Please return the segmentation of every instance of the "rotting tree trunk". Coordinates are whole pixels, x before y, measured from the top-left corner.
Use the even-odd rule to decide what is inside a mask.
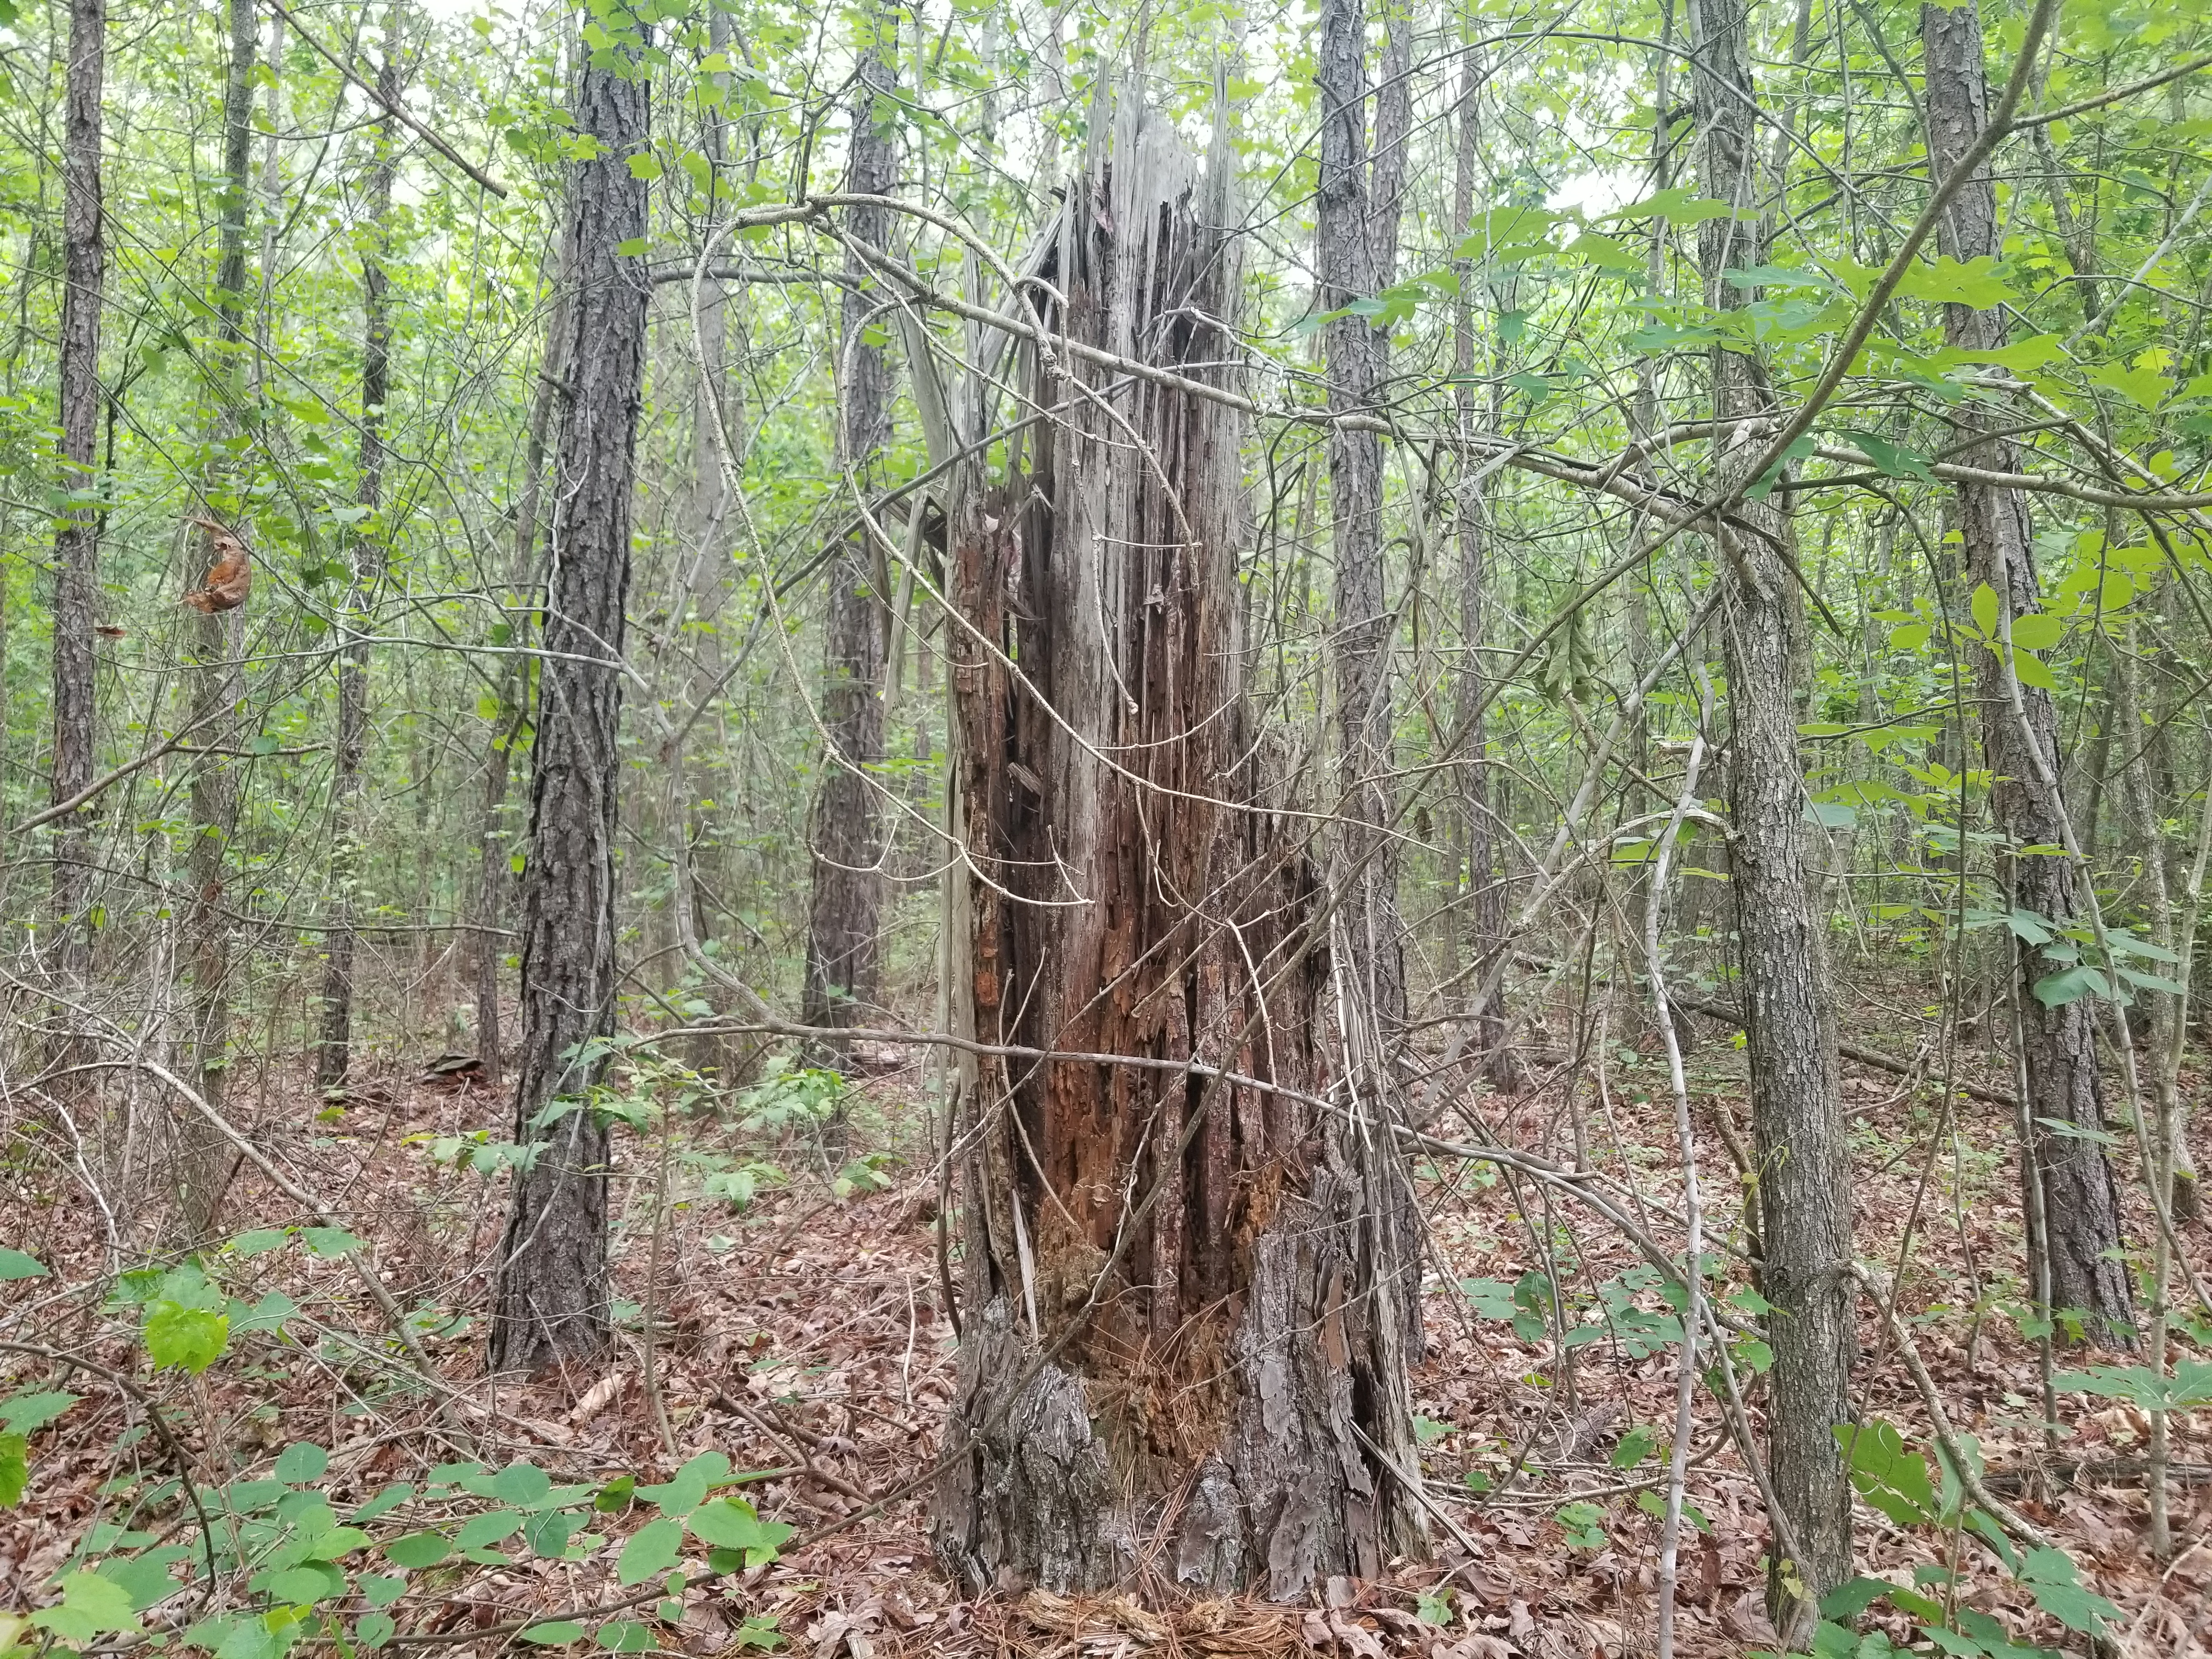
[[[1779,1547],[1770,1551],[1769,1609],[1785,1638],[1803,1628],[1819,1597],[1852,1577],[1851,1493],[1835,1427],[1853,1422],[1849,1376],[1856,1345],[1849,1146],[1840,1103],[1832,1005],[1798,730],[1805,623],[1787,515],[1765,501],[1747,501],[1713,528],[1724,586],[1722,625],[1731,736],[1729,772],[1732,856],[1764,1255],[1761,1288],[1774,1309],[1767,1330],[1774,1353],[1767,1429],[1771,1480],[1794,1552],[1794,1571]],[[1729,309],[1748,300],[1723,273],[1764,263],[1753,91],[1744,13],[1725,0],[1692,0],[1692,90],[1705,195],[1731,204],[1739,216],[1705,221],[1699,247],[1707,304]],[[1711,355],[1715,420],[1724,422],[1770,411],[1774,401],[1757,357],[1716,346]],[[1723,428],[1713,470],[1719,494],[1734,495],[1760,451],[1757,441],[1729,446]]]
[[[598,1352],[609,1334],[606,1243],[609,1135],[588,1101],[605,1065],[593,1042],[612,1032],[617,1009],[615,841],[621,762],[618,746],[632,507],[649,295],[643,264],[617,251],[647,234],[647,187],[628,164],[649,143],[648,87],[642,26],[632,25],[580,69],[575,103],[578,131],[598,140],[599,153],[571,173],[565,241],[573,292],[556,358],[568,375],[559,434],[532,763],[530,842],[522,884],[521,1049],[515,1091],[514,1139],[543,1149],[514,1180],[495,1304],[489,1361],[495,1370],[537,1370]]]
[[[192,769],[189,805],[195,829],[187,858],[186,949],[190,967],[189,1036],[195,1085],[204,1099],[220,1110],[226,1097],[234,931],[227,889],[230,849],[237,828],[240,775],[228,752],[198,757]],[[253,0],[230,0],[228,58],[223,101],[223,190],[219,200],[216,392],[222,400],[213,428],[222,438],[241,429],[248,342],[243,322],[254,70],[258,46]],[[189,717],[193,748],[229,751],[237,748],[239,708],[244,699],[244,607],[199,611],[188,626],[192,690]],[[179,1186],[183,1219],[194,1237],[211,1231],[236,1162],[233,1149],[194,1117],[179,1124]],[[209,478],[208,497],[243,544],[249,532],[234,483],[217,471]],[[219,539],[209,535],[210,568]]]
[[[821,715],[828,745],[811,830],[812,882],[801,1012],[806,1025],[840,1027],[862,1023],[876,996],[878,935],[883,885],[881,820],[870,769],[882,760],[887,608],[877,579],[880,562],[857,536],[841,546],[829,565]],[[863,492],[873,483],[888,431],[890,374],[887,341],[896,319],[883,308],[880,283],[860,253],[848,252],[841,342],[839,462]],[[856,193],[887,195],[895,179],[896,153],[884,101],[893,81],[880,40],[872,40],[858,65],[852,110],[848,189]],[[888,244],[889,213],[882,208],[848,209],[845,232],[860,247],[882,251]],[[896,14],[870,8],[866,27],[884,31]],[[842,1051],[830,1048],[823,1057],[839,1061]]]
[[[98,431],[103,399],[98,366],[105,271],[101,100],[104,76],[106,0],[71,0],[64,125],[64,286],[58,356],[61,488],[71,498],[57,520],[52,653],[53,728],[52,800],[58,805],[82,792],[93,780],[95,742],[95,657],[100,513],[95,499]],[[82,991],[91,966],[90,873],[84,820],[75,814],[60,821],[56,838],[52,896],[59,983],[66,995]]]
[[[2106,1132],[2090,998],[2050,1006],[2033,994],[2034,982],[2060,969],[2035,948],[2018,948],[2014,995],[2018,1004],[2032,1134],[2023,1153],[2025,1178],[2039,1183],[2051,1308],[2088,1314],[2090,1336],[2103,1344],[2134,1346],[2137,1333],[2122,1242],[2118,1188],[2100,1139]],[[2056,704],[2045,689],[2021,684],[2026,726],[2015,714],[2005,665],[1985,652],[1976,672],[1994,814],[2010,848],[2060,847],[2065,839]],[[1924,5],[1921,15],[1930,173],[1942,177],[1978,140],[1984,126],[1987,99],[1981,30],[1974,8]],[[2041,610],[2026,500],[2020,492],[1971,482],[1954,485],[1967,582],[1989,585],[2014,619]],[[2079,872],[2065,856],[2004,851],[1999,860],[2009,904],[2063,927],[2078,925],[2082,912]],[[1985,167],[1956,194],[1937,229],[1940,251],[1960,261],[2000,253],[1994,184]],[[2018,471],[2017,448],[1998,432],[1999,416],[1969,399],[1955,416],[1969,445],[1956,456],[1961,465],[1990,471]],[[1954,304],[1945,307],[1946,343],[1959,349],[1989,350],[2006,343],[2002,313]]]
[[[1343,909],[1346,959],[1340,967],[1353,989],[1345,1011],[1372,1024],[1345,1035],[1364,1066],[1382,1067],[1403,1033],[1405,998],[1401,930],[1396,905],[1395,845],[1382,828],[1393,816],[1392,704],[1389,656],[1395,621],[1385,598],[1382,538],[1382,450],[1378,433],[1341,423],[1331,428],[1328,443],[1333,546],[1336,701],[1341,751],[1342,878],[1351,890]],[[1370,190],[1364,21],[1360,0],[1322,0],[1317,83],[1322,106],[1316,232],[1321,309],[1334,313],[1387,285],[1381,261],[1395,252],[1382,246]],[[1328,324],[1323,334],[1329,410],[1338,415],[1372,413],[1382,372],[1384,341],[1365,317],[1347,314]],[[1395,202],[1383,209],[1395,228]]]
[[[965,1157],[964,1332],[951,1462],[937,1493],[933,1533],[940,1561],[972,1589],[1027,1582],[1064,1592],[1124,1581],[1157,1540],[1165,1579],[1180,1588],[1296,1598],[1331,1574],[1373,1577],[1420,1536],[1401,1479],[1414,1478],[1401,1268],[1385,1220],[1396,1176],[1385,1126],[1331,1068],[1318,1012],[1328,963],[1310,933],[1322,897],[1285,805],[1276,748],[1253,729],[1243,694],[1237,558],[1249,532],[1238,416],[1176,390],[1037,358],[1025,349],[1029,406],[1067,407],[1066,425],[1040,429],[1030,469],[955,507],[948,582],[959,620],[947,629],[957,754],[955,817],[968,853],[949,894],[947,983],[954,1026],[985,1042],[1153,1062],[963,1058],[954,1130]],[[1069,189],[1047,279],[1067,301],[1037,317],[1044,339],[1066,337],[1221,381],[1241,278],[1216,227],[1234,222],[1223,144],[1205,185],[1170,124],[1127,95],[1093,130],[1091,167]],[[1245,1082],[1186,1069],[1194,1063],[1243,1073]]]
[[[356,504],[368,514],[352,532],[353,577],[344,611],[347,635],[337,680],[337,737],[334,774],[330,919],[317,1071],[317,1086],[325,1091],[343,1091],[350,1066],[356,953],[356,896],[360,877],[359,816],[368,720],[368,610],[384,570],[384,542],[375,518],[382,500],[385,410],[390,387],[388,230],[398,155],[396,123],[388,116],[376,124],[362,257],[363,346]],[[388,11],[378,94],[387,107],[396,106],[401,95],[399,65],[404,4],[395,0]]]

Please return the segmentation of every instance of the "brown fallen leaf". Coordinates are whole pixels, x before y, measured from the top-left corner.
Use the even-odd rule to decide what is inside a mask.
[[[189,521],[208,532],[214,559],[199,589],[185,593],[184,603],[204,614],[229,611],[244,604],[251,591],[252,569],[244,541],[234,531],[212,520],[195,518]]]

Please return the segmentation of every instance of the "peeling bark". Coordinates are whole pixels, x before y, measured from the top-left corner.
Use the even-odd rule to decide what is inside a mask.
[[[948,574],[957,825],[969,854],[949,895],[947,986],[954,1025],[988,1042],[1168,1061],[1158,1070],[1073,1060],[963,1061],[955,1133],[964,1152],[966,1316],[954,1435],[965,1451],[939,1484],[933,1528],[939,1559],[967,1584],[1097,1588],[1128,1577],[1151,1540],[1178,1586],[1293,1598],[1332,1573],[1372,1577],[1419,1536],[1392,1468],[1413,1469],[1401,1236],[1387,1222],[1395,1169],[1384,1127],[1343,1089],[1318,1038],[1328,957],[1311,948],[1317,878],[1286,819],[1275,750],[1245,709],[1237,557],[1249,538],[1239,416],[1172,389],[1038,361],[1025,347],[1024,371],[1038,405],[1072,408],[1001,488],[955,504]],[[1067,300],[1038,317],[1044,331],[1220,380],[1237,295],[1224,161],[1200,173],[1166,121],[1125,99],[1095,121],[1089,170],[1069,188],[1047,278]],[[1298,1091],[1287,1095],[1170,1069],[1195,1060]]]

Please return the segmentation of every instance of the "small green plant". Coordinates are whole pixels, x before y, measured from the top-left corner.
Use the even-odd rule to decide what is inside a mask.
[[[738,1096],[736,1104],[740,1115],[739,1129],[751,1133],[780,1133],[793,1125],[811,1126],[829,1121],[846,1098],[848,1088],[846,1079],[833,1069],[801,1066],[788,1056],[770,1059],[760,1080]]]

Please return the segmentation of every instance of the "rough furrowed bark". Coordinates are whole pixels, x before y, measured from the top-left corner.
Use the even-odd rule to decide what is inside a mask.
[[[954,1433],[966,1446],[938,1491],[933,1532],[941,1561],[971,1587],[1034,1583],[1064,1591],[1123,1581],[1157,1539],[1164,1577],[1179,1586],[1295,1597],[1328,1574],[1370,1575],[1419,1540],[1410,1502],[1389,1467],[1413,1468],[1399,1267],[1382,1221],[1392,1179],[1386,1130],[1353,1105],[1323,1112],[1270,1092],[1124,1066],[969,1060],[959,1079],[967,1313]],[[1280,817],[1283,787],[1243,700],[1236,560],[1249,535],[1238,415],[1176,390],[1081,370],[1056,380],[1028,353],[1024,369],[1042,406],[1074,393],[1068,423],[1041,433],[1027,468],[955,507],[947,576],[959,619],[948,628],[957,809],[969,860],[950,897],[948,988],[955,1025],[989,1042],[1217,1064],[1309,1093],[1345,1097],[1316,1036],[1326,957],[1303,951],[1316,879]],[[1238,283],[1231,245],[1207,227],[1232,222],[1219,169],[1206,182],[1165,120],[1127,101],[1096,125],[1088,173],[1070,186],[1048,279],[1068,302],[1040,319],[1047,332],[1218,378]]]
[[[802,1003],[802,1022],[818,1027],[862,1024],[876,994],[878,934],[882,892],[880,819],[872,781],[863,774],[883,757],[884,706],[879,692],[885,666],[888,611],[878,581],[878,562],[857,537],[841,547],[829,568],[821,716],[830,746],[810,830],[814,866]],[[884,339],[893,326],[860,255],[848,261],[848,274],[856,280],[842,297],[840,461],[867,488],[887,438],[891,369]],[[871,49],[861,59],[853,107],[849,188],[856,193],[886,194],[896,181],[895,143],[877,105],[894,82],[882,53]],[[846,229],[855,242],[879,251],[888,246],[889,213],[880,207],[848,209]],[[870,12],[870,27],[883,27],[885,15]]]
[[[1799,732],[1804,617],[1789,550],[1791,528],[1784,514],[1760,501],[1714,537],[1726,593],[1722,618],[1730,724],[1730,844],[1758,1165],[1763,1292],[1774,1307],[1767,1331],[1774,1352],[1767,1430],[1772,1483],[1795,1556],[1773,1549],[1769,1605],[1785,1637],[1805,1625],[1819,1596],[1852,1576],[1850,1492],[1835,1427],[1855,1420],[1848,1389],[1856,1340],[1849,1145],[1840,1106],[1832,1005],[1810,844]],[[1763,257],[1749,56],[1742,13],[1719,0],[1692,0],[1693,90],[1705,195],[1732,203],[1738,214],[1699,227],[1707,304],[1729,309],[1747,299],[1722,273],[1759,265]],[[1723,422],[1769,410],[1774,403],[1756,357],[1717,346],[1711,354],[1715,418]],[[1713,483],[1731,494],[1759,451],[1749,442],[1720,451]]]
[[[2015,983],[2033,1138],[2023,1150],[2023,1179],[2040,1182],[2051,1308],[2085,1312],[2096,1340],[2132,1347],[2137,1334],[2122,1242],[2118,1185],[2099,1138],[2106,1133],[2090,997],[2051,1007],[2033,994],[2034,982],[2061,969],[2035,948],[2020,948]],[[2015,714],[2005,664],[1984,651],[1976,669],[1994,814],[2012,848],[2064,844],[2057,709],[2046,690],[2021,684],[2026,726]],[[1981,136],[1988,101],[1980,26],[1973,8],[1923,6],[1922,18],[1930,166],[1948,170]],[[1988,584],[2013,618],[2042,609],[2026,500],[2019,491],[1962,482],[1954,486],[1968,584]],[[1999,863],[2011,906],[2067,927],[2081,921],[2080,875],[2070,859],[2049,854],[2006,852]],[[1937,231],[1940,251],[1960,262],[2000,253],[1994,185],[1985,167],[1956,195]],[[1978,469],[2019,471],[2017,447],[1998,434],[1999,417],[1970,400],[1956,416],[1972,446],[1957,451],[1959,463]],[[1946,306],[1946,343],[1964,350],[1989,350],[2007,343],[2001,313]]]
[[[64,288],[58,356],[61,489],[75,494],[96,488],[96,446],[103,394],[98,374],[105,264],[101,103],[105,60],[106,0],[72,0],[64,125]],[[51,799],[57,804],[72,799],[93,781],[94,759],[95,666],[100,514],[81,498],[56,523],[52,664],[53,739]],[[62,985],[70,993],[82,988],[90,966],[90,874],[83,821],[63,818],[56,837],[52,896]]]
[[[332,931],[329,936],[317,1069],[317,1086],[325,1091],[343,1089],[350,1066],[356,953],[355,889],[359,878],[362,772],[368,729],[368,647],[361,629],[369,626],[366,611],[383,574],[381,530],[373,524],[353,538],[353,581],[346,605],[350,638],[340,662],[331,878]],[[384,409],[390,394],[391,340],[386,235],[398,164],[397,125],[388,118],[377,125],[376,156],[369,177],[367,240],[362,262],[363,346],[356,502],[374,514],[382,501]],[[402,3],[389,7],[379,92],[388,106],[399,102]]]
[[[530,842],[523,881],[521,1048],[515,1091],[515,1139],[544,1146],[514,1182],[489,1358],[495,1370],[533,1369],[596,1352],[607,1339],[606,1183],[610,1139],[587,1101],[605,1067],[593,1041],[612,1031],[617,996],[614,847],[621,759],[618,745],[633,490],[649,292],[640,263],[616,251],[647,232],[647,186],[627,165],[648,139],[647,78],[634,50],[603,51],[581,73],[576,103],[579,130],[599,139],[599,154],[572,175],[566,275],[575,287],[556,359],[569,374],[558,441],[532,782]]]

